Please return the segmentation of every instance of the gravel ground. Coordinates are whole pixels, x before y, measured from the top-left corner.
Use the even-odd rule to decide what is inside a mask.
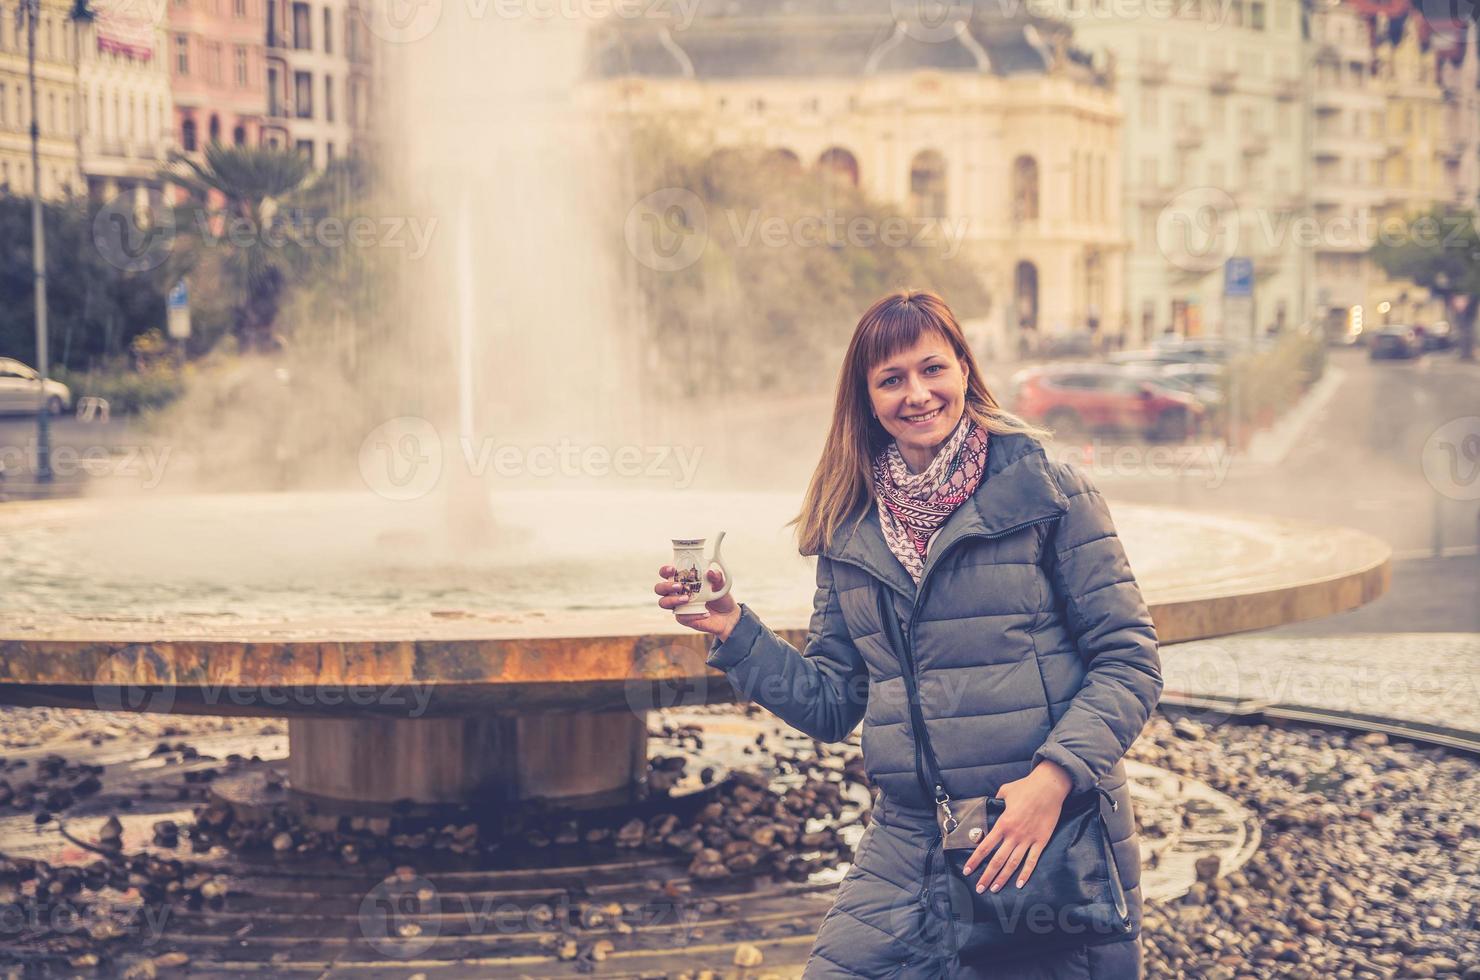
[[[1264,836],[1258,851],[1244,867],[1220,877],[1212,870],[1184,898],[1147,909],[1143,938],[1149,977],[1206,980],[1246,978],[1480,977],[1480,819],[1474,804],[1480,793],[1480,766],[1471,758],[1388,742],[1385,736],[1229,724],[1210,730],[1157,715],[1131,751],[1133,758],[1205,781],[1255,810],[1262,818]]]

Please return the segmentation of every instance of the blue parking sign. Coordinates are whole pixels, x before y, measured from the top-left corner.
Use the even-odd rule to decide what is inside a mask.
[[[1225,277],[1224,296],[1252,296],[1253,288],[1253,264],[1251,258],[1234,256],[1228,259],[1225,264]]]

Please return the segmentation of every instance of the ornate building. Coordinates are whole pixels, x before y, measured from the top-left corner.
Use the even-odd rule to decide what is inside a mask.
[[[995,352],[1037,345],[1048,335],[1092,330],[1115,336],[1122,328],[1124,242],[1120,209],[1120,109],[1106,70],[1071,47],[1068,27],[1052,21],[1006,20],[977,12],[967,21],[933,27],[898,19],[888,3],[874,0],[820,9],[749,0],[714,11],[706,5],[686,28],[644,21],[611,26],[596,53],[592,75],[597,101],[614,108],[663,116],[701,151],[744,145],[767,146],[805,166],[829,168],[876,199],[959,229],[994,302],[984,338]]]
[[[76,43],[68,0],[42,0],[36,35],[40,175],[42,198],[53,199],[84,191],[84,184],[78,168],[74,62]],[[14,2],[0,6],[0,191],[29,197],[33,192],[29,130],[31,111],[26,29],[16,21]]]
[[[1245,334],[1293,327],[1307,317],[1308,254],[1289,232],[1292,221],[1305,213],[1308,190],[1302,0],[1182,0],[1166,5],[1135,5],[1136,15],[1124,15],[1095,0],[1067,0],[1078,44],[1113,52],[1119,65],[1119,91],[1125,110],[1122,172],[1127,234],[1133,244],[1127,270],[1132,336],[1139,342],[1167,332],[1189,335],[1224,333],[1224,261],[1235,256],[1250,259],[1253,269],[1253,320],[1228,331]]]

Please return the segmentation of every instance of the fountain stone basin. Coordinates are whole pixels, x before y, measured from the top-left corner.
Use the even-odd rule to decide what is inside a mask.
[[[815,588],[814,562],[797,555],[789,527],[800,501],[794,494],[602,491],[504,492],[491,500],[492,537],[470,547],[437,500],[393,501],[367,493],[198,495],[17,503],[0,514],[0,703],[289,718],[291,782],[295,791],[354,804],[543,798],[571,805],[605,805],[645,795],[647,713],[655,708],[735,701],[729,681],[704,664],[709,638],[680,626],[656,605],[657,567],[671,559],[671,538],[726,533],[723,556],[742,598],[782,637],[802,649]],[[1388,587],[1390,551],[1376,538],[1348,529],[1248,516],[1199,514],[1121,505],[1113,508],[1118,530],[1165,645],[1329,615],[1370,602]]]

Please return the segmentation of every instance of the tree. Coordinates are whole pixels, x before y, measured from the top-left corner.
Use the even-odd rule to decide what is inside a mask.
[[[313,249],[301,236],[303,204],[312,190],[315,176],[311,162],[303,154],[266,147],[225,146],[213,142],[206,147],[201,161],[177,153],[159,174],[164,181],[187,190],[190,200],[174,214],[177,233],[194,240],[196,247],[185,251],[176,272],[182,274],[210,259],[218,259],[236,297],[233,304],[232,327],[243,352],[272,350],[276,345],[275,329],[289,285],[302,280],[314,263]]]
[[[1387,241],[1388,235],[1371,250],[1371,257],[1390,277],[1411,281],[1443,299],[1452,316],[1461,360],[1475,361],[1474,340],[1477,306],[1480,301],[1480,235],[1477,231],[1474,213],[1437,206],[1430,211],[1408,222],[1401,241]]]

